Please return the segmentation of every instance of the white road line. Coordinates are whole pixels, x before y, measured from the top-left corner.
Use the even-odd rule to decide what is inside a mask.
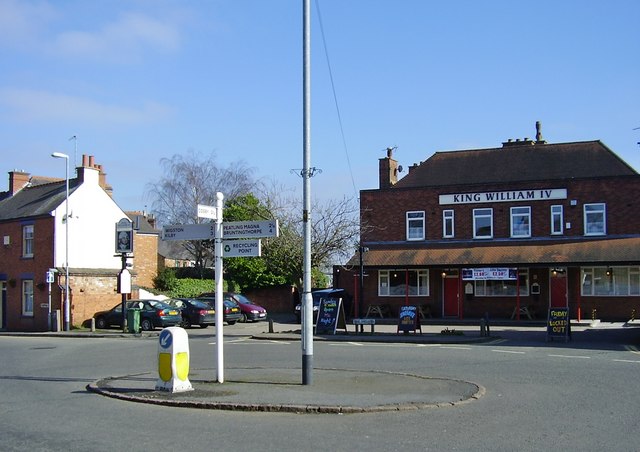
[[[521,351],[503,350],[494,349],[490,351],[501,353],[518,354],[525,354],[526,352]]]
[[[564,358],[581,359],[591,359],[591,357],[589,356],[585,356],[567,355],[562,355],[550,354],[547,356],[552,357]]]
[[[613,360],[613,361],[618,362],[633,363],[640,364],[640,361],[634,360],[615,359],[613,359]]]
[[[444,345],[440,347],[443,348],[447,349],[466,350],[471,350],[471,348],[470,347],[460,346],[451,345],[447,346],[448,345]]]

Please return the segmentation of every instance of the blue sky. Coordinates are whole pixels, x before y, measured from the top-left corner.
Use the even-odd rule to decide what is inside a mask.
[[[104,167],[118,204],[125,210],[141,210],[151,203],[145,195],[146,185],[161,176],[160,159],[192,150],[203,153],[215,152],[222,167],[242,159],[256,169],[256,177],[274,180],[301,192],[302,179],[290,171],[302,168],[302,0],[148,0],[60,0],[54,1],[0,0],[0,153],[4,172],[17,169],[40,175],[64,177],[64,163],[49,156],[54,151],[80,156],[89,153]],[[322,199],[357,196],[357,190],[378,188],[377,164],[387,146],[398,146],[394,155],[405,168],[442,150],[498,147],[509,138],[535,137],[535,121],[541,120],[544,139],[550,142],[601,140],[637,170],[640,166],[640,119],[640,3],[636,0],[588,1],[540,1],[318,0],[344,134],[343,140],[337,115],[316,5],[312,0],[312,165],[323,171],[312,179],[312,197]],[[77,152],[69,138],[77,135]]]

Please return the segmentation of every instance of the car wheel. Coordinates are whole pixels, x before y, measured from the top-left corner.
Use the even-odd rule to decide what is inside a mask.
[[[208,324],[200,324],[200,327],[203,328],[207,328],[208,326]]]
[[[182,323],[181,321],[181,326],[184,328],[190,328],[193,326],[188,318],[183,318]]]
[[[96,317],[95,324],[96,328],[101,329],[105,329],[107,328],[106,319],[103,317],[98,317],[97,319]]]
[[[228,325],[233,325],[237,322],[235,321],[228,321],[228,323],[227,321]]]
[[[151,320],[149,319],[142,319],[140,325],[142,330],[146,331],[150,331],[153,330],[153,324]]]

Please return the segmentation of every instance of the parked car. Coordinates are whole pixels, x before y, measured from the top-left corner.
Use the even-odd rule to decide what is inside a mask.
[[[267,319],[267,310],[263,307],[255,303],[244,295],[236,293],[225,293],[225,298],[230,298],[236,302],[239,306],[242,314],[242,322],[252,321],[253,322]]]
[[[167,303],[172,306],[181,310],[182,319],[181,326],[185,328],[190,328],[194,325],[199,325],[202,329],[214,324],[215,324],[215,309],[203,301],[191,298],[178,298],[168,300]]]
[[[128,300],[126,303],[126,310],[134,308],[140,309],[140,329],[147,331],[152,330],[157,327],[166,327],[178,325],[182,320],[180,310],[165,303],[157,300],[149,299],[141,300]],[[98,312],[94,315],[96,327],[100,329],[104,329],[113,326],[117,326],[122,327],[122,304],[120,302],[110,310]]]
[[[313,322],[316,323],[318,315],[321,300],[327,298],[341,298],[344,307],[345,315],[349,315],[351,306],[351,298],[347,292],[343,289],[320,289],[312,292],[313,310]],[[301,303],[298,303],[293,310],[299,324],[301,321]]]
[[[224,297],[223,300],[224,307],[223,320],[230,325],[232,325],[242,319],[242,314],[239,305],[235,301],[228,297]],[[210,305],[215,310],[215,296],[209,297],[198,297],[197,299],[206,303]]]

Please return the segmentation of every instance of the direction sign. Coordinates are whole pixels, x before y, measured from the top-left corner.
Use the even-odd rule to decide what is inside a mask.
[[[215,223],[203,223],[201,224],[171,225],[163,226],[162,233],[162,240],[200,240],[215,239]]]
[[[223,257],[261,257],[261,243],[260,239],[251,239],[249,240],[223,240]]]
[[[197,207],[197,214],[198,218],[204,218],[211,219],[215,220],[217,217],[216,208],[212,206],[198,204]]]
[[[225,222],[222,223],[223,229],[223,238],[228,239],[233,238],[237,239],[242,238],[258,238],[277,237],[279,232],[277,220],[271,220],[267,221],[247,221]]]

